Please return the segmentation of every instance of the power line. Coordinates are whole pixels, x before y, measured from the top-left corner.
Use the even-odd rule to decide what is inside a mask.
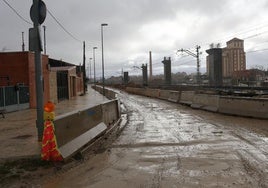
[[[244,38],[242,39],[244,40],[256,37],[264,34],[268,32],[268,31],[263,31],[265,32],[258,33]]]
[[[12,9],[15,14],[25,22],[31,25],[33,24],[27,20],[19,14],[17,10],[10,5],[6,0],[3,0],[4,3],[11,9]]]
[[[247,53],[253,53],[258,52],[267,51],[268,49],[267,47],[267,49],[263,49],[250,51],[246,52]]]
[[[254,32],[257,33],[249,36],[246,36],[242,37],[241,35],[252,32],[252,31],[256,30],[260,30],[260,29],[268,27],[268,24],[266,23],[264,24],[260,24],[258,25],[246,27],[248,28],[237,32],[233,34],[229,34],[228,36],[228,34],[224,37],[218,37],[218,39],[216,39],[215,38],[214,43],[217,42],[221,43],[225,43],[228,38],[238,37],[237,36],[237,35],[241,37],[238,38],[242,38],[244,40],[250,39],[264,34],[268,32],[268,31],[266,31],[258,33]],[[201,45],[199,46],[203,46],[205,49],[205,45],[206,46],[210,44],[214,42],[206,43],[208,42],[201,42]]]
[[[79,42],[83,42],[82,41],[78,39],[65,28],[56,18],[47,8],[47,11],[49,14],[56,22],[67,34],[75,40]]]

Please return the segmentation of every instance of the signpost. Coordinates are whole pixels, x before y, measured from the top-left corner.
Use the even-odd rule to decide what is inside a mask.
[[[36,123],[38,134],[38,141],[42,140],[44,126],[43,125],[44,118],[43,113],[44,113],[43,108],[44,104],[43,95],[43,84],[42,63],[41,53],[42,49],[42,44],[40,30],[40,26],[44,21],[46,17],[46,7],[45,3],[41,0],[33,0],[33,3],[30,10],[30,16],[33,23],[34,27],[29,29],[29,50],[35,52],[35,74],[36,88],[37,118]]]

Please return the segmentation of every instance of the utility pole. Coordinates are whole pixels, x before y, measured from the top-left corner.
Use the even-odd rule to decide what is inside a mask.
[[[82,70],[83,72],[83,76],[84,90],[84,95],[86,92],[86,87],[87,89],[86,82],[86,73],[85,69],[86,71],[85,67],[85,63],[86,59],[85,54],[85,41],[83,41],[83,66]]]
[[[93,61],[94,75],[94,85],[96,88],[96,75],[95,62],[95,51],[97,48],[98,47],[93,47]]]
[[[46,26],[43,26],[44,34],[44,53],[46,56]]]
[[[90,84],[92,79],[91,68],[91,62],[93,58],[89,58],[89,82]]]
[[[43,95],[44,96],[43,92],[43,88],[42,59],[41,57],[42,45],[40,34],[40,26],[44,21],[46,17],[46,7],[45,3],[41,0],[33,0],[33,3],[30,10],[30,16],[33,23],[34,27],[29,29],[29,50],[35,52],[35,68],[36,100],[37,116],[36,125],[38,133],[38,141],[42,141],[43,131],[44,127],[43,123],[44,103]]]
[[[150,72],[150,82],[152,79],[152,53],[153,52],[149,51],[149,58]]]
[[[24,32],[22,32],[22,49],[23,53],[25,50],[24,37]]]
[[[176,52],[186,52],[187,54],[192,56],[196,58],[197,60],[197,84],[200,84],[200,61],[199,55],[201,54],[199,51],[200,47],[201,48],[198,44],[196,47],[196,54],[186,49],[181,49]]]

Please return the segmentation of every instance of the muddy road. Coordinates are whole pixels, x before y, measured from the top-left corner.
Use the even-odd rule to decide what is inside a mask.
[[[42,183],[42,187],[50,188],[59,187],[84,187],[105,188],[103,187],[116,188],[155,188],[196,187],[259,187],[263,188],[268,186],[268,120],[262,120],[229,116],[196,110],[193,110],[187,107],[165,101],[121,93],[120,98],[127,110],[129,121],[123,132],[113,144],[104,152],[95,155],[81,164]]]

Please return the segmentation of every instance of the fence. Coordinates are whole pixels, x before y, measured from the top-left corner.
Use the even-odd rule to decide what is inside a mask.
[[[15,111],[29,108],[29,97],[30,99],[29,92],[29,87],[27,86],[23,86],[18,85],[14,86],[10,86],[0,87],[0,109],[6,109],[7,112]]]

